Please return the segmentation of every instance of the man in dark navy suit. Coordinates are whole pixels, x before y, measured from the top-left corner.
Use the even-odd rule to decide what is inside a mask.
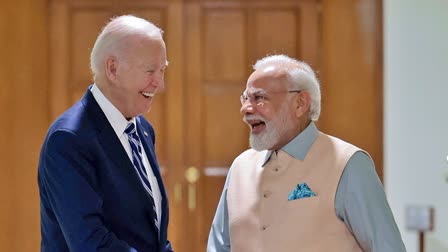
[[[154,150],[155,136],[151,125],[142,115],[150,110],[155,95],[164,88],[164,75],[167,65],[166,50],[160,29],[146,20],[128,15],[112,19],[105,27],[97,39],[91,54],[91,66],[95,83],[89,87],[84,96],[53,123],[49,129],[41,150],[38,172],[38,181],[40,193],[41,221],[41,251],[77,251],[81,252],[100,251],[110,251],[168,252],[173,251],[167,237],[168,215],[168,202]]]

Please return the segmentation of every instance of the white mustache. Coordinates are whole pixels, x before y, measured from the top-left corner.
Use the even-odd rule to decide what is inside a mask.
[[[258,115],[247,115],[243,117],[243,121],[247,123],[248,123],[248,120],[259,120],[265,123],[265,119],[262,116]]]

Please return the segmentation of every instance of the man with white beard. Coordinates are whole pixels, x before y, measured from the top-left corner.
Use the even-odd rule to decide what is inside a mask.
[[[333,251],[366,251],[397,252],[406,251],[383,189],[369,154],[353,145],[319,131],[314,123],[320,116],[321,99],[319,83],[313,71],[307,64],[284,55],[274,55],[263,58],[255,63],[253,72],[247,82],[246,89],[241,96],[241,112],[250,129],[250,149],[244,152],[234,160],[229,172],[210,232],[207,252],[277,252],[302,251],[306,252]]]

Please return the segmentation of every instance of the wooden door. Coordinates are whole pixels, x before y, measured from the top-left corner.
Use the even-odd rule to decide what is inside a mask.
[[[188,218],[190,222],[186,234],[192,242],[183,251],[205,251],[209,230],[224,183],[228,169],[235,157],[248,148],[248,127],[242,120],[242,116],[239,111],[241,106],[239,96],[245,90],[246,81],[252,70],[252,65],[258,59],[269,54],[282,53],[308,61],[313,67],[317,67],[318,25],[318,5],[316,1],[304,1],[234,1],[230,2],[214,1],[200,2],[196,1],[186,2],[185,13],[186,55],[184,60],[186,69],[185,126],[185,140],[184,144],[185,160],[185,167],[196,167],[200,172],[199,181],[187,187],[196,187],[196,203],[188,209]]]

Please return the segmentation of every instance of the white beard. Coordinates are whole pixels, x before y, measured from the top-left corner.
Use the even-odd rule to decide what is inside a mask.
[[[258,118],[265,123],[265,131],[257,135],[250,133],[249,141],[251,148],[252,148],[258,151],[266,150],[270,149],[278,143],[283,133],[288,131],[290,127],[287,116],[289,109],[287,103],[284,103],[279,111],[276,116],[269,121],[267,121],[261,117]]]

